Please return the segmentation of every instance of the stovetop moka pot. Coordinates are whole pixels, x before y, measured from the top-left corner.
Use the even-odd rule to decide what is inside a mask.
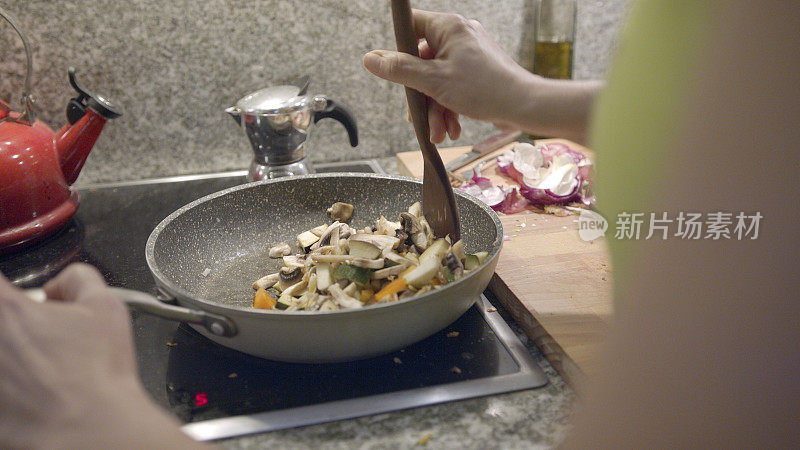
[[[314,173],[313,166],[306,158],[305,144],[313,124],[324,118],[332,118],[343,124],[348,134],[351,146],[355,147],[358,143],[357,126],[354,118],[346,108],[337,102],[322,95],[311,96],[306,94],[309,80],[307,76],[294,85],[284,85],[269,87],[249,94],[237,101],[235,106],[225,109],[244,130],[255,154],[248,173],[248,181]]]

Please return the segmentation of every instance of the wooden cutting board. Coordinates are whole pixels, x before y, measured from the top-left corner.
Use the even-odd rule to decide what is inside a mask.
[[[598,370],[602,361],[600,349],[612,315],[611,296],[611,271],[606,244],[602,238],[591,242],[585,242],[578,237],[578,215],[561,217],[532,210],[514,214],[500,216],[506,238],[490,288],[524,331],[537,345],[557,370],[573,385],[579,385]],[[495,163],[495,157],[514,145],[513,143],[456,171],[462,172],[487,159],[480,173],[498,185],[511,186],[515,183],[501,173]],[[400,174],[422,178],[423,164],[421,153],[417,151],[396,154]],[[438,149],[445,163],[470,149],[470,146]],[[537,142],[561,142],[576,150],[592,155],[588,149],[571,142],[559,139],[549,139]]]

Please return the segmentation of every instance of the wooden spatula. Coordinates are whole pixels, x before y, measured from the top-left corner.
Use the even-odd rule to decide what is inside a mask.
[[[436,147],[430,140],[430,132],[428,118],[428,100],[425,95],[413,89],[406,87],[406,92],[409,108],[417,139],[420,146],[424,162],[422,205],[423,213],[437,237],[443,237],[449,234],[454,243],[460,238],[460,223],[456,204],[450,181]],[[418,57],[418,40],[414,31],[409,0],[391,0],[394,28],[398,51],[406,53]]]

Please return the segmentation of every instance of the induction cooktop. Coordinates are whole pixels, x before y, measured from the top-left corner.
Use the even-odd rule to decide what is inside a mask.
[[[296,364],[259,359],[215,344],[187,326],[131,310],[131,315],[140,379],[153,399],[184,422],[183,431],[199,440],[210,440],[331,421],[542,386],[548,381],[535,360],[499,314],[488,290],[463,316],[434,336],[390,354],[353,362],[330,364]],[[156,293],[156,288],[144,258],[145,243],[152,229],[175,209],[200,197],[245,182],[245,171],[88,186],[80,190],[81,205],[75,217],[57,234],[33,246],[0,257],[0,270],[19,287],[39,286],[71,262],[80,261],[96,266],[110,285]],[[352,162],[315,165],[318,172],[384,172],[374,159]]]

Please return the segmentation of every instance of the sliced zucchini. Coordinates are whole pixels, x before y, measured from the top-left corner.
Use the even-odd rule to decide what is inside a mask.
[[[448,283],[452,282],[455,280],[455,276],[451,270],[448,267],[444,267],[443,270],[444,276]]]
[[[441,261],[434,258],[431,258],[421,261],[419,265],[403,276],[409,285],[414,287],[419,288],[428,283],[438,272],[442,267]]]
[[[293,305],[293,303],[289,300],[293,298],[294,297],[290,297],[282,296],[277,299],[276,303],[275,308],[281,310],[285,310],[289,307]]]
[[[349,264],[341,263],[336,269],[334,273],[334,279],[337,280],[345,279],[356,283],[362,286],[368,285],[372,277],[373,270],[354,266]]]
[[[421,254],[419,258],[420,262],[422,262],[429,258],[433,258],[441,261],[450,248],[450,246],[445,239],[437,239]]]
[[[465,258],[464,265],[465,270],[472,270],[476,268],[480,265],[480,262],[477,256],[473,254],[467,254]]]

